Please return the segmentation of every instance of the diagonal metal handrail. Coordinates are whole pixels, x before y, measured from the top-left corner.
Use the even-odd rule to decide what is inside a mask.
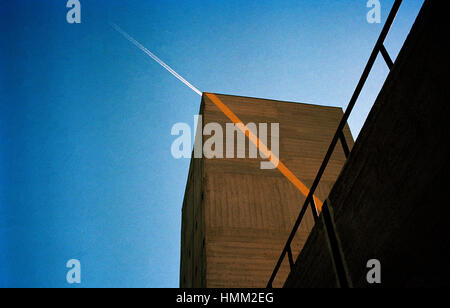
[[[403,0],[395,0],[395,1],[384,26],[372,52],[365,68],[354,92],[348,105],[341,121],[333,138],[320,168],[303,205],[289,237],[278,261],[267,285],[267,288],[272,288],[273,282],[287,253],[289,255],[291,271],[292,271],[294,265],[292,261],[292,254],[291,245],[303,218],[309,205],[311,206],[315,221],[317,222],[318,216],[317,208],[313,197],[336,146],[338,141],[340,140],[343,146],[345,153],[348,159],[349,152],[347,144],[344,137],[343,130],[362,90],[364,85],[366,82],[379,53],[381,53],[387,64],[390,70],[393,65],[393,63],[384,45],[385,40],[394,21],[401,5]]]

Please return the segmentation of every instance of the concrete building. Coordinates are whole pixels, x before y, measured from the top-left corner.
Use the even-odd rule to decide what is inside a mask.
[[[181,258],[180,287],[265,287],[301,207],[306,197],[278,170],[261,170],[260,166],[261,158],[255,159],[248,158],[248,142],[245,159],[220,159],[192,158],[182,211]],[[269,123],[279,123],[279,158],[293,174],[308,187],[311,185],[343,114],[341,108],[223,95],[216,96],[245,123]],[[345,156],[342,148],[338,148],[332,158],[315,195],[323,201],[327,197],[345,162]],[[206,94],[202,96],[200,114],[203,118],[203,127],[209,123],[215,122],[221,124],[225,132],[225,124],[231,122]],[[313,226],[312,214],[309,210],[292,247],[295,259],[299,254]],[[284,263],[273,286],[282,286],[289,273],[289,265]],[[347,126],[344,133],[351,149],[354,141]],[[203,135],[203,143],[210,137]],[[224,149],[227,141],[223,136]],[[269,131],[268,140],[272,137]]]

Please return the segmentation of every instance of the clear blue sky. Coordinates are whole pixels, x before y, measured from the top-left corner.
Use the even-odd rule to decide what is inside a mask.
[[[292,0],[275,1],[260,0],[118,1],[82,0],[82,24],[67,24],[65,0],[3,0],[0,7],[0,286],[41,287],[69,287],[65,280],[67,259],[77,258],[82,264],[82,287],[177,287],[179,273],[181,208],[190,160],[174,160],[170,152],[172,126],[177,122],[191,123],[199,108],[200,98],[111,28],[107,22],[115,22],[202,91],[249,96],[345,107],[348,102],[383,25],[368,24],[366,20],[366,0]],[[379,58],[350,121],[355,138],[387,74],[387,67]],[[406,0],[386,44],[393,57],[397,55],[423,1]],[[394,0],[381,0],[383,23]]]

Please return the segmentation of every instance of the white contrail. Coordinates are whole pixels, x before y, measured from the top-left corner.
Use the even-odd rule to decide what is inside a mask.
[[[123,30],[117,25],[113,23],[110,23],[111,26],[128,40],[135,45],[154,60],[158,63],[173,75],[196,93],[201,96],[202,96],[202,92],[195,87],[186,80],[160,59],[141,44],[133,38],[127,33]]]

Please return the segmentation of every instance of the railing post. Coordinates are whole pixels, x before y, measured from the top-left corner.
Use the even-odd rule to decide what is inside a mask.
[[[380,50],[381,53],[390,71],[392,69],[394,65],[393,61],[390,56],[384,45],[385,44],[381,45]]]
[[[295,265],[293,258],[291,246],[289,245],[287,253],[288,253],[288,257],[291,271],[291,273],[294,267],[294,263]]]
[[[345,136],[342,130],[341,130],[339,134],[341,136],[339,136],[343,149],[346,159],[348,159],[350,154],[350,150],[345,138]]]
[[[334,218],[334,214],[329,200],[326,201],[322,209],[322,218],[325,228],[328,244],[332,258],[333,263],[338,284],[339,288],[351,288],[352,284],[350,276],[347,267],[344,255],[342,249],[341,244],[336,228]]]

